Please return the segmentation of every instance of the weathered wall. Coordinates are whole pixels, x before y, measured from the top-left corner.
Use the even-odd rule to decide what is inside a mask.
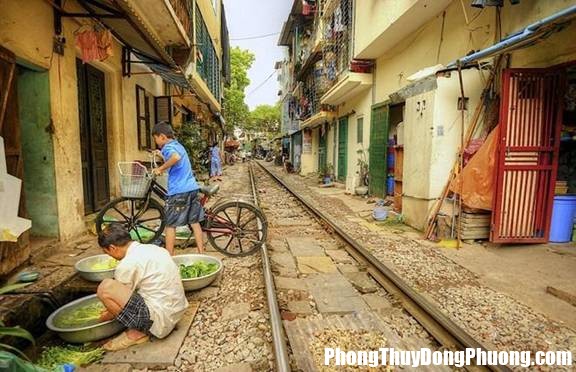
[[[28,217],[32,222],[31,234],[35,236],[58,237],[59,233],[54,156],[50,122],[51,117],[48,72],[38,72],[24,68],[20,68],[17,74],[19,115],[21,131],[21,140],[24,169],[23,185]]]
[[[358,185],[358,173],[359,169],[358,162],[364,152],[364,159],[367,160],[369,154],[370,132],[371,94],[371,90],[368,90],[353,98],[354,99],[344,103],[339,109],[339,112],[344,114],[349,113],[348,122],[348,147],[347,170],[347,191],[354,192],[354,188]],[[363,117],[363,138],[362,143],[358,143],[357,138],[357,123],[359,117]]]
[[[138,149],[138,136],[137,117],[136,94],[136,85],[138,85],[154,96],[159,96],[164,95],[164,91],[163,82],[161,78],[155,75],[133,75],[130,79],[126,78],[122,79],[123,98],[124,132],[124,145],[126,149],[125,159],[129,161],[136,160],[149,161],[149,157],[147,152]],[[150,107],[151,123],[152,127],[155,123],[153,105]],[[145,69],[137,65],[132,68],[133,72],[141,72]]]
[[[64,56],[52,54],[53,34],[53,13],[50,4],[41,0],[30,0],[25,3],[6,0],[0,0],[0,8],[2,12],[0,19],[0,44],[14,52],[23,65],[48,70],[50,90],[50,109],[52,122],[56,188],[56,197],[58,205],[58,227],[61,239],[67,239],[85,230],[84,206],[79,131],[78,100],[76,69],[76,59],[79,53],[74,44],[74,32],[82,25],[76,19],[63,19],[63,32],[67,41]],[[123,89],[123,79],[121,75],[120,44],[113,43],[113,56],[102,62],[92,64],[105,73],[106,109],[110,187],[112,197],[118,193],[116,163],[133,156],[135,136],[132,131],[135,127],[135,123],[130,116],[129,110],[136,108],[129,101],[125,110],[123,100],[134,99],[135,91],[131,89]],[[82,11],[76,3],[67,2],[66,9],[70,11]],[[33,25],[29,19],[34,19]]]
[[[431,203],[427,200],[438,197],[454,162],[460,139],[460,115],[456,108],[459,89],[457,76],[452,72],[452,79],[438,78],[438,92],[426,98],[435,101],[432,117],[426,119],[415,114],[417,101],[423,101],[424,96],[413,97],[406,102],[403,212],[409,224],[419,228],[423,227]],[[470,7],[466,1],[464,9],[459,1],[453,0],[445,10],[445,15],[441,11],[430,21],[386,51],[371,50],[378,56],[376,62],[374,94],[376,103],[387,101],[390,95],[409,84],[408,77],[424,68],[438,64],[447,64],[465,55],[471,50],[480,50],[495,43],[495,9],[490,7],[481,11]],[[512,52],[511,67],[546,67],[576,59],[576,45],[573,41],[573,36],[576,31],[576,24],[572,23],[566,29],[543,40],[535,46]],[[506,35],[519,30],[531,23],[565,8],[576,4],[576,0],[542,1],[523,1],[515,7],[506,1],[502,13],[502,34]],[[469,110],[466,114],[467,121],[473,113],[483,84],[477,70],[464,71],[466,97],[470,97]],[[373,14],[372,17],[386,17],[386,23],[394,19],[395,13]],[[360,45],[364,45],[369,41],[363,40],[374,36],[357,32]],[[363,22],[356,27],[368,27],[369,22]],[[366,4],[361,11],[365,12],[371,7]],[[379,7],[388,2],[382,1]],[[394,2],[398,8],[400,2]],[[433,108],[427,101],[428,108]]]
[[[471,50],[482,49],[494,44],[495,22],[495,11],[493,7],[487,7],[481,12],[466,5],[466,16],[459,0],[451,3],[445,10],[445,19],[441,12],[432,20],[379,57],[376,62],[376,102],[386,101],[389,95],[409,83],[406,78],[423,68],[439,64],[448,64],[465,55]],[[576,59],[576,46],[573,40],[576,24],[574,22],[564,30],[540,42],[536,46],[513,52],[512,57],[512,67],[532,67],[548,66]],[[518,5],[513,6],[506,1],[502,13],[502,23],[503,35],[519,30],[531,23],[569,6],[576,5],[576,0],[565,0],[551,1],[542,0],[538,1],[523,1]],[[444,32],[441,39],[443,17],[444,19]],[[466,23],[467,16],[470,22]]]

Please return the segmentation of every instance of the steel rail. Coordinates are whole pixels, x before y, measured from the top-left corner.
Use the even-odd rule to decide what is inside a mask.
[[[405,309],[444,347],[454,350],[465,350],[466,348],[479,349],[487,351],[485,347],[449,318],[436,306],[413,288],[405,281],[338,226],[325,214],[312,205],[304,198],[293,190],[281,178],[277,176],[260,163],[256,162],[260,167],[297,199],[308,209],[342,238],[349,246],[345,248],[354,258],[368,266],[368,272],[390,293],[401,301]],[[480,366],[474,365],[466,367],[467,370],[475,371],[488,370],[502,372],[512,371],[508,366]]]
[[[266,244],[264,243],[261,248],[261,253],[267,300],[270,317],[271,329],[276,365],[276,371],[283,372],[291,371],[288,354],[286,341],[276,294],[275,286]],[[252,164],[249,164],[249,172],[254,202],[259,207],[259,200],[254,178]],[[258,219],[258,228],[261,229],[261,223]]]

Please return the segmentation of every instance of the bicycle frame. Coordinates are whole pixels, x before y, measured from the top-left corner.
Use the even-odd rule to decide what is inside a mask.
[[[206,228],[204,223],[202,224],[202,231],[205,232],[220,233],[224,235],[232,235],[237,230],[237,226],[232,222],[215,215],[211,211],[211,209],[206,209],[205,205],[211,197],[207,195],[203,194],[200,200],[201,207],[204,208],[206,218],[205,221],[209,219],[217,222],[223,227]],[[167,190],[153,178],[152,180],[145,198],[147,204],[152,194],[154,194],[164,202],[168,196]],[[139,217],[140,213],[144,213],[147,208],[142,208],[138,216]]]

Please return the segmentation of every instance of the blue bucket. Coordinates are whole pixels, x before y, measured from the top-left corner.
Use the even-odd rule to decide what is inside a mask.
[[[387,179],[387,184],[386,188],[388,196],[389,195],[394,195],[394,176],[388,176]]]
[[[576,214],[576,195],[558,195],[554,197],[552,216],[551,220],[550,239],[549,237],[550,242],[563,243],[571,241],[571,237],[574,223],[574,218]]]
[[[395,156],[393,152],[389,152],[387,155],[387,166],[389,169],[393,169],[395,165]]]

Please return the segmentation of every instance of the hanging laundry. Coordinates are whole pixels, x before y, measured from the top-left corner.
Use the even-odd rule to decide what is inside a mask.
[[[341,8],[341,4],[335,9],[334,14],[334,26],[333,28],[334,32],[343,32],[345,31],[345,27],[343,17],[343,13]]]
[[[99,30],[99,31],[92,29],[87,29],[76,34],[76,44],[81,50],[81,57],[84,64],[95,60],[102,61],[113,55],[112,46],[112,35],[110,31],[106,29]]]

